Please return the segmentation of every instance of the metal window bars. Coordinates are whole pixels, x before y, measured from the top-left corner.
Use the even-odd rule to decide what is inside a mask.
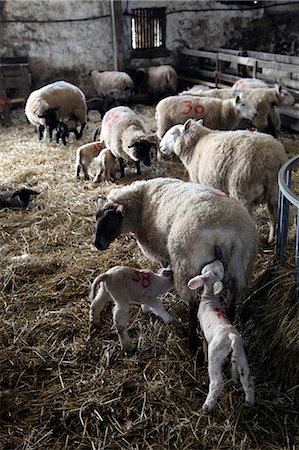
[[[298,302],[299,292],[299,197],[291,190],[292,178],[292,170],[297,163],[299,163],[299,154],[285,163],[281,168],[278,175],[278,185],[279,189],[278,202],[278,220],[277,243],[277,254],[280,264],[283,265],[284,261],[284,253],[289,222],[289,208],[290,204],[294,205],[297,209],[297,223],[296,238],[295,261],[295,282],[296,286],[295,297],[295,302]]]

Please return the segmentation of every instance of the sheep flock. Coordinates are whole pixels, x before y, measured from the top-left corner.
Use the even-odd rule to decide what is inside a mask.
[[[292,306],[295,225],[290,226],[286,248],[286,264],[282,269],[275,259],[275,243],[268,243],[269,226],[266,206],[259,206],[246,220],[253,221],[259,241],[257,253],[248,289],[243,299],[237,299],[235,326],[241,334],[255,388],[255,406],[246,405],[241,385],[232,383],[229,368],[224,368],[224,388],[211,415],[201,409],[209,389],[209,376],[200,343],[192,354],[189,350],[188,339],[189,320],[187,308],[175,289],[158,297],[173,320],[167,324],[154,314],[144,314],[139,305],[131,303],[128,321],[128,333],[136,351],[125,353],[121,348],[111,312],[111,301],[101,315],[100,326],[93,327],[89,319],[90,310],[89,295],[93,279],[115,266],[129,266],[140,270],[147,269],[156,273],[161,265],[146,257],[137,244],[138,236],[121,232],[104,251],[98,251],[93,244],[96,227],[96,202],[99,197],[108,198],[110,190],[127,189],[134,181],[170,177],[189,181],[188,171],[176,156],[170,159],[158,158],[150,151],[151,165],[141,165],[141,173],[137,174],[135,164],[127,158],[125,177],[119,176],[120,166],[115,163],[114,177],[100,178],[97,157],[87,163],[89,175],[96,175],[96,179],[77,178],[78,148],[93,141],[94,131],[103,121],[98,111],[91,110],[80,141],[71,132],[66,145],[50,141],[47,136],[39,142],[32,126],[27,120],[22,109],[11,110],[12,126],[1,129],[0,171],[1,191],[26,187],[40,193],[31,199],[26,209],[0,209],[1,233],[1,316],[0,340],[1,348],[1,417],[0,438],[3,448],[90,449],[235,449],[241,450],[282,449],[295,450],[298,437],[298,405],[295,400],[299,374],[298,365],[298,309]],[[156,107],[133,104],[129,107],[144,121],[147,137],[157,132]],[[288,159],[299,153],[299,134],[283,130],[276,139],[283,145]],[[295,172],[293,184],[299,187],[299,172]],[[198,324],[197,337],[201,341]]]

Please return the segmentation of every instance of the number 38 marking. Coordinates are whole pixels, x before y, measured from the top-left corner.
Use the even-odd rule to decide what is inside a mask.
[[[194,106],[191,100],[186,100],[183,102],[185,105],[185,107],[181,114],[186,115],[190,114],[193,110],[196,114],[201,115],[204,113],[204,108],[202,105],[198,104]]]

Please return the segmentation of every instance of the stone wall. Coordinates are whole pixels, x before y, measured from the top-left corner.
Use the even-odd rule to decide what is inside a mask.
[[[253,50],[294,55],[299,56],[299,4],[278,6],[269,8],[247,10],[237,4],[229,4],[219,1],[131,1],[123,0],[121,4],[123,13],[122,19],[121,42],[124,68],[165,63],[176,64],[176,51],[179,46],[197,49],[210,49],[218,47]],[[57,79],[64,79],[76,83],[90,96],[93,92],[88,73],[95,68],[102,70],[113,70],[113,49],[110,1],[82,0],[5,0],[0,3],[0,17],[1,21],[0,36],[1,45],[0,56],[28,56],[34,88]],[[166,44],[171,53],[169,57],[151,60],[131,59],[131,9],[139,7],[166,7],[167,23]],[[284,3],[271,1],[271,5]]]

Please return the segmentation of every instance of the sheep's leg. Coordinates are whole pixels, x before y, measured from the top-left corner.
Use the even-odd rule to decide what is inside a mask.
[[[107,304],[111,301],[111,297],[110,296],[106,291],[103,286],[100,286],[100,287],[97,293],[90,306],[89,318],[92,325],[97,326],[100,324],[100,317],[101,313],[105,308]]]
[[[118,335],[121,346],[125,352],[130,352],[135,348],[131,341],[127,331],[127,324],[129,317],[129,310],[130,304],[124,301],[122,305],[115,303],[113,311],[113,316],[114,324],[117,330]]]
[[[173,318],[172,317],[167,311],[164,306],[158,299],[153,299],[150,303],[141,305],[143,313],[152,313],[161,318],[166,324],[171,322]]]
[[[207,363],[208,363],[208,344],[204,336],[202,336],[203,338],[203,346],[204,358],[204,362]]]
[[[138,175],[142,174],[141,173],[140,166],[140,161],[135,161],[136,170]]]
[[[75,135],[77,140],[82,137],[83,131],[86,125],[86,123],[82,123],[80,129],[79,134],[77,130],[74,131]]]
[[[212,341],[209,346],[208,353],[208,360],[209,386],[209,390],[208,395],[202,407],[204,412],[209,413],[213,410],[219,397],[223,390],[224,384],[222,372],[222,368],[227,352],[220,348],[218,342]]]
[[[45,127],[44,125],[39,125],[38,130],[38,137],[39,141],[41,141],[43,137],[44,133]]]
[[[277,190],[276,188],[274,196],[273,193],[268,200],[267,205],[270,217],[270,221],[269,225],[270,227],[269,232],[268,243],[269,243],[273,242],[274,238],[276,221],[277,221]]]
[[[120,157],[121,158],[118,158],[120,166],[120,171],[121,177],[122,179],[125,175],[124,168],[125,168],[125,164],[124,159]]]
[[[81,169],[80,165],[79,163],[76,167],[76,176],[78,179],[80,175],[80,171]]]

